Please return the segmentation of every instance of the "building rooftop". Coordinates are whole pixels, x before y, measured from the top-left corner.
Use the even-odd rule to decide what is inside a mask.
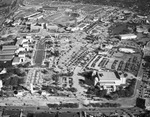
[[[13,57],[13,55],[0,55],[0,61],[11,61]]]
[[[121,39],[128,39],[133,38],[137,38],[137,35],[133,34],[123,34],[119,35]]]
[[[23,40],[24,39],[18,39],[16,43],[16,45],[18,45],[22,44]]]
[[[0,55],[13,55],[15,52],[15,50],[3,50],[5,51],[0,51]]]
[[[15,62],[19,62],[20,60],[20,58],[18,57],[14,57],[13,60],[13,64]]]
[[[105,80],[103,81],[108,80],[120,80],[120,77],[118,73],[116,72],[98,72],[98,74],[100,81],[102,81]]]
[[[16,50],[17,48],[17,46],[15,45],[4,45],[2,48],[2,50]]]

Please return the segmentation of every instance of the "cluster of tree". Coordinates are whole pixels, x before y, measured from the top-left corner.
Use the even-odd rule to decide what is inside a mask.
[[[134,10],[142,14],[149,14],[150,6],[149,8],[150,2],[149,0],[60,0],[58,1],[66,2],[71,1],[69,2],[81,3],[86,4],[101,5],[99,4],[105,5],[116,6],[126,8],[132,8],[132,10]],[[54,0],[56,1],[58,0]]]
[[[59,90],[62,91],[62,88],[58,87],[50,86],[42,86],[42,90],[44,90],[48,92],[49,93],[53,94],[57,94],[58,89]]]
[[[11,77],[15,77],[22,78],[26,75],[25,71],[21,71],[19,68],[15,68],[12,67],[8,68],[7,69],[7,73],[3,74],[0,74],[0,78],[3,80],[7,79]]]
[[[130,84],[125,88],[120,87],[119,89],[114,92],[113,92],[109,94],[108,95],[106,90],[100,90],[99,86],[91,87],[88,89],[86,93],[89,95],[93,95],[98,97],[110,99],[115,100],[122,97],[131,97],[134,93],[135,86],[136,82],[136,79],[132,79],[130,82]]]
[[[109,33],[113,35],[126,34],[130,32],[129,28],[128,30],[128,25],[125,23],[116,23],[110,27],[109,28]]]
[[[77,103],[63,103],[61,104],[47,104],[49,108],[78,108],[79,106],[79,104]]]
[[[24,83],[24,79],[21,77],[24,77],[26,75],[25,71],[21,71],[21,70],[17,68],[12,68],[14,69],[7,69],[7,73],[5,74],[1,74],[0,77],[3,81],[4,86],[18,86],[23,83]]]
[[[90,106],[95,107],[118,107],[122,106],[118,103],[91,103],[88,105],[86,106],[89,106],[92,107]]]
[[[101,97],[102,98],[107,96],[107,91],[105,90],[100,90],[100,88],[96,86],[97,87],[90,87],[87,91],[86,93],[90,95],[96,95],[97,97]]]
[[[146,108],[145,103],[146,105],[146,100],[141,98],[137,98],[136,101],[136,107],[142,108],[145,109]]]
[[[57,74],[53,74],[52,76],[52,80],[56,82],[57,84],[59,80],[59,75]]]
[[[150,56],[146,56],[143,58],[146,62],[150,63]]]
[[[73,92],[77,92],[77,89],[73,87],[72,88],[68,88],[65,90]]]
[[[16,7],[17,3],[18,0],[14,0],[12,4],[11,5],[11,9],[14,9]]]
[[[11,78],[3,80],[4,82],[2,83],[6,86],[18,86],[19,84],[19,78],[17,77],[11,77]]]
[[[122,87],[118,88],[120,89],[116,91],[109,94],[108,97],[109,99],[113,99],[114,100],[118,98],[125,97],[131,97],[134,93],[135,86],[136,82],[136,79],[132,79],[130,83],[127,87],[123,89]]]
[[[48,71],[44,69],[45,70],[40,71],[44,74],[47,74],[48,72]]]
[[[52,55],[56,57],[59,57],[60,54],[59,51],[55,50],[57,51],[54,51],[54,53],[51,52]]]
[[[11,68],[7,68],[7,72],[10,73],[14,74],[18,76],[23,77],[26,75],[25,71],[23,71],[18,68],[13,67]]]
[[[92,75],[93,71],[89,71],[87,72],[83,72],[78,74],[88,79],[92,79]]]
[[[144,114],[140,114],[140,116],[138,117],[150,117],[150,111],[147,110]]]
[[[24,63],[26,64],[19,64],[18,67],[21,67],[26,68],[30,66],[32,64],[29,62]]]
[[[20,5],[25,6],[23,2],[24,2],[24,0],[20,0],[19,3]]]
[[[0,7],[3,7],[10,6],[12,2],[12,0],[1,0],[0,3]]]

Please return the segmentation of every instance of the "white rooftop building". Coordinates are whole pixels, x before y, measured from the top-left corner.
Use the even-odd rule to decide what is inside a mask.
[[[116,72],[108,72],[102,71],[104,72],[97,72],[97,77],[95,77],[94,84],[95,85],[97,85],[97,83],[100,83],[100,85],[103,89],[107,89],[110,93],[111,92],[116,90],[116,86],[118,86],[122,84],[125,84],[126,82],[126,78],[124,78],[120,77],[118,73]]]
[[[131,48],[119,48],[119,51],[127,53],[135,53],[135,51]]]
[[[18,65],[25,61],[25,58],[23,57],[14,57],[12,63],[12,65]]]
[[[26,39],[18,39],[16,43],[17,48],[18,46],[23,44],[24,43],[29,41]]]
[[[119,36],[121,40],[132,39],[136,39],[137,37],[137,35],[133,34],[121,34],[123,35],[119,35]]]
[[[0,92],[2,87],[3,87],[3,83],[1,79],[0,82]]]

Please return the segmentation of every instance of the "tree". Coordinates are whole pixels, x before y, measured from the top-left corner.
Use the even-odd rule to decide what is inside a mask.
[[[96,94],[96,96],[101,97],[105,97],[107,93],[107,90],[99,90]]]
[[[77,89],[73,87],[72,88],[68,88],[67,90],[73,92],[77,92]]]
[[[44,69],[45,70],[42,70],[43,75],[44,74],[48,73],[48,71]]]
[[[124,77],[127,77],[129,75],[126,73],[124,73]]]
[[[111,93],[113,94],[110,94],[111,99],[114,100],[118,99],[119,97],[120,96],[116,93]]]
[[[146,56],[143,58],[146,62],[150,62],[150,56]]]

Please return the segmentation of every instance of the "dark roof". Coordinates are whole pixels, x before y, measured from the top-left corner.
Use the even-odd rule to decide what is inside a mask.
[[[5,115],[10,115],[10,117],[20,117],[20,115],[21,111],[19,110],[4,110],[2,115],[4,116]]]
[[[118,73],[119,72],[114,71],[116,72],[114,72],[117,78],[120,79],[120,77]]]

